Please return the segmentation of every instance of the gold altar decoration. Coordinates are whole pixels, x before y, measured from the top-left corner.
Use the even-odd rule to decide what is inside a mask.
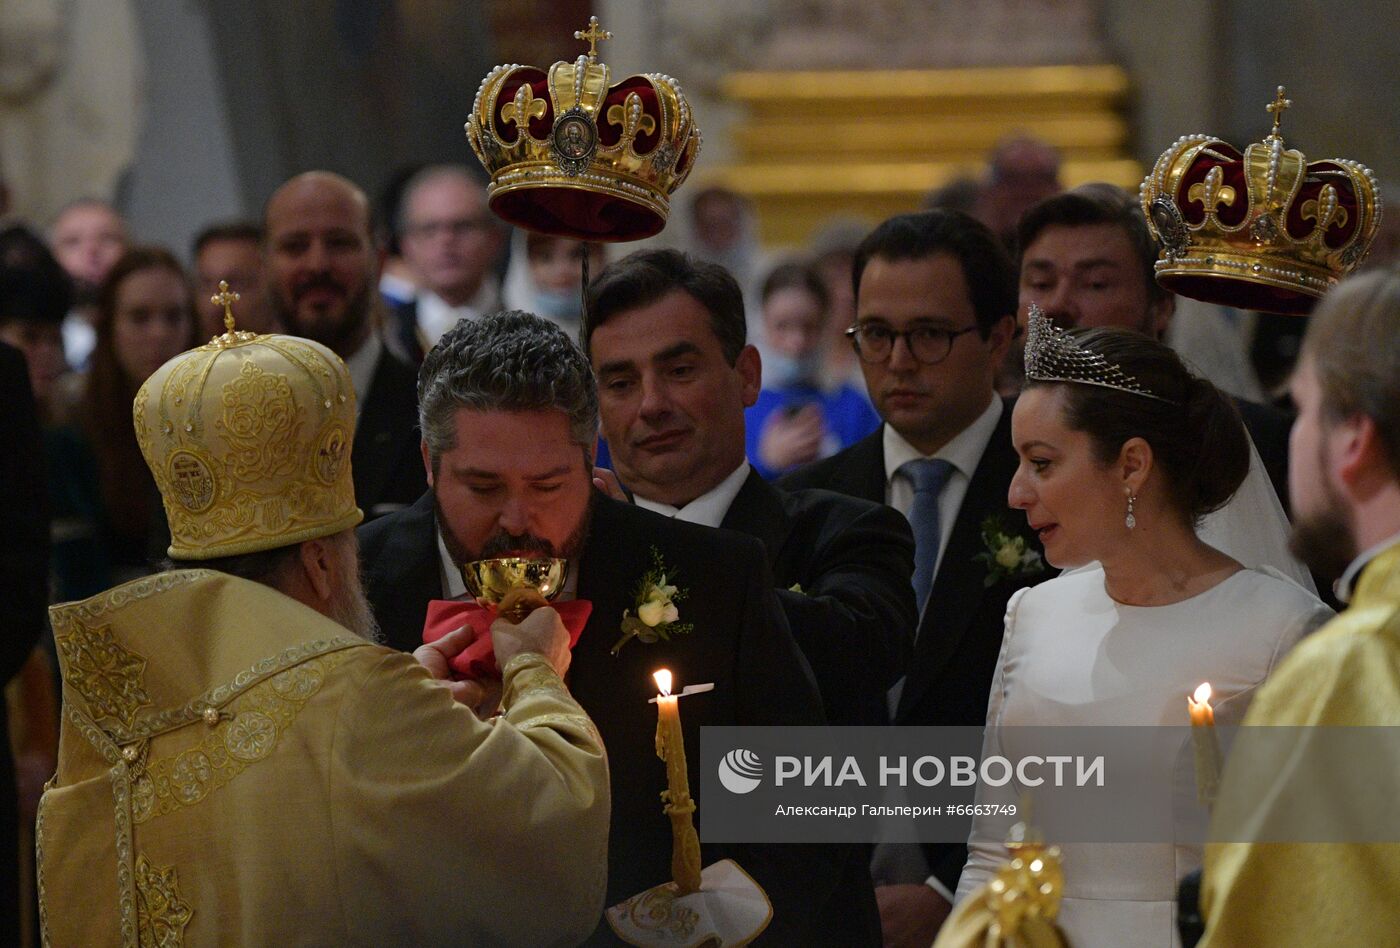
[[[1374,173],[1354,160],[1331,159],[1309,162],[1300,151],[1285,147],[1281,131],[1282,115],[1292,104],[1281,85],[1266,109],[1273,117],[1272,132],[1261,141],[1249,145],[1243,152],[1213,136],[1198,134],[1183,135],[1164,152],[1140,187],[1140,202],[1163,249],[1155,268],[1159,284],[1175,293],[1209,302],[1274,313],[1304,316],[1327,290],[1362,261],[1379,226],[1382,204]]]
[[[703,185],[723,185],[748,197],[757,208],[762,242],[772,245],[802,244],[834,216],[854,216],[875,223],[891,215],[918,210],[929,192],[957,179],[979,177],[996,142],[1013,133],[1032,134],[1061,150],[1061,177],[1067,188],[1098,180],[1132,189],[1142,180],[1143,168],[1129,157],[1129,126],[1124,113],[1130,89],[1126,73],[1115,65],[909,70],[752,71],[729,74],[722,83],[722,97],[740,107],[743,117],[730,129],[735,153],[728,166],[708,166],[696,175]]]
[[[172,533],[167,555],[177,559],[200,560],[267,550],[337,533],[361,522],[362,512],[356,507],[349,460],[356,415],[355,391],[343,362],[328,348],[311,340],[279,334],[262,335],[235,329],[232,305],[239,298],[223,283],[212,301],[224,306],[226,332],[162,365],[139,389],[132,408],[137,441],[159,489]]]
[[[1006,845],[1010,858],[1000,865],[991,879],[961,902],[940,930],[933,948],[1067,948],[1069,942],[1056,924],[1064,883],[1060,849],[1047,843],[1025,821],[1014,825]]]
[[[497,66],[482,80],[466,128],[468,141],[490,177],[488,199],[492,210],[507,222],[538,232],[595,241],[627,241],[651,236],[663,229],[669,213],[669,197],[689,175],[702,140],[687,100],[675,78],[655,73],[632,75],[612,84],[610,67],[598,60],[597,43],[612,38],[592,17],[586,30],[576,31],[574,37],[590,45],[574,62],[558,61],[546,70],[515,64]]]

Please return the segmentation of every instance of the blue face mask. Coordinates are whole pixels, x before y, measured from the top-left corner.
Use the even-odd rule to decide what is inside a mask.
[[[814,352],[798,357],[793,357],[777,353],[765,354],[762,364],[763,388],[776,389],[802,387],[819,387],[822,377],[823,364],[820,352]]]
[[[554,291],[536,289],[532,297],[532,311],[542,317],[575,321],[581,320],[582,312],[582,293],[577,289],[562,293]]]

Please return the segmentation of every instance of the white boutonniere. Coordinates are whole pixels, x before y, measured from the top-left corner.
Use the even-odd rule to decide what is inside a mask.
[[[676,603],[684,599],[689,592],[668,582],[668,575],[674,575],[674,571],[668,570],[658,550],[652,547],[653,566],[639,582],[635,598],[635,616],[630,608],[624,611],[621,623],[622,636],[610,650],[614,656],[633,637],[649,645],[659,639],[668,640],[673,636],[692,632],[693,624],[679,622],[679,610]]]
[[[984,580],[984,586],[991,587],[1003,579],[1039,574],[1045,570],[1045,563],[1040,553],[1028,547],[1024,536],[1007,532],[999,517],[990,516],[982,524],[982,538],[986,551],[978,554],[975,559],[988,565],[988,573]]]

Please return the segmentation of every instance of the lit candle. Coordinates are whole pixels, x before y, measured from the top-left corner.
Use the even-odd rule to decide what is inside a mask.
[[[1221,767],[1221,753],[1214,725],[1214,713],[1209,701],[1212,691],[1209,683],[1202,683],[1196,690],[1193,696],[1188,696],[1188,711],[1191,723],[1195,760],[1198,800],[1208,806],[1213,804],[1218,789]]]
[[[663,810],[671,820],[673,836],[672,873],[679,896],[699,891],[701,883],[700,851],[698,837],[691,817],[697,807],[689,793],[686,759],[679,715],[678,696],[671,693],[672,676],[669,670],[663,669],[653,673],[660,693],[656,699],[658,711],[658,725],[656,735],[656,752],[667,765],[667,790],[662,793]]]

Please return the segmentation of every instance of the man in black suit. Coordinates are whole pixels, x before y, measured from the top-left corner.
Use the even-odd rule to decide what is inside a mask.
[[[1016,234],[1021,249],[1019,299],[1022,317],[1032,302],[1057,324],[1068,328],[1114,326],[1162,340],[1175,310],[1175,296],[1155,281],[1155,265],[1159,250],[1136,200],[1120,188],[1096,183],[1048,198],[1025,211]],[[1275,408],[1237,398],[1236,403],[1258,455],[1245,482],[1226,506],[1203,519],[1199,531],[1203,539],[1248,566],[1270,565],[1312,591],[1313,579],[1287,548],[1289,526],[1286,517],[1289,416]]]
[[[744,532],[763,540],[777,591],[796,639],[813,668],[831,725],[875,725],[889,723],[884,694],[904,672],[917,619],[912,588],[913,541],[905,519],[883,505],[819,490],[784,491],[767,484],[745,459],[745,408],[753,404],[762,385],[759,352],[746,342],[744,303],[739,285],[723,267],[670,250],[640,251],[607,267],[590,286],[581,340],[599,380],[600,415],[616,472],[637,505],[677,519]]]
[[[0,506],[0,519],[7,542],[0,549],[0,944],[19,944],[20,932],[18,816],[15,775],[2,692],[6,683],[20,671],[44,630],[48,588],[49,527],[40,429],[25,359],[15,348],[0,342],[0,440],[7,447],[0,462],[0,483],[5,484],[5,503]]]
[[[369,203],[361,190],[345,178],[328,172],[312,171],[295,176],[275,191],[265,206],[264,225],[269,300],[277,317],[290,332],[325,344],[344,360],[350,372],[359,407],[352,457],[356,501],[368,520],[413,503],[426,487],[418,446],[415,369],[389,352],[373,318],[377,286],[378,256],[371,237]]]
[[[597,725],[609,753],[613,803],[608,870],[608,905],[670,879],[671,832],[658,798],[666,783],[665,768],[655,755],[652,670],[667,666],[682,685],[715,682],[714,692],[684,699],[682,712],[688,768],[698,775],[699,730],[703,725],[818,724],[823,721],[819,696],[774,596],[763,549],[753,538],[671,520],[596,493],[591,478],[597,427],[597,391],[586,359],[561,330],[536,316],[511,311],[457,324],[428,355],[419,375],[424,458],[431,490],[411,507],[360,529],[369,600],[390,645],[407,650],[419,645],[429,599],[465,597],[459,564],[484,557],[516,554],[565,556],[573,567],[563,595],[589,600],[593,608],[573,653],[569,688]],[[844,853],[830,846],[702,846],[704,864],[732,855],[768,892],[775,913],[765,938],[777,944],[854,943],[852,896],[838,886]],[[620,643],[624,611],[638,612],[637,585],[659,560],[669,582],[688,594],[674,604],[691,631],[650,642],[635,638]]]
[[[1006,493],[1019,461],[1010,439],[1010,406],[995,395],[992,381],[1013,335],[1016,290],[1014,266],[997,238],[984,226],[960,212],[933,211],[895,217],[878,226],[859,246],[853,267],[857,320],[852,336],[872,399],[884,422],[881,430],[836,455],[793,473],[779,483],[786,488],[822,487],[889,504],[910,517],[917,543],[916,590],[922,610],[913,659],[906,678],[891,695],[895,724],[982,726],[1001,641],[1007,600],[1016,590],[1050,575],[1031,556],[1011,569],[997,570],[978,556],[992,552],[984,538],[985,527],[1009,538],[1023,536],[1028,550],[1037,546],[1022,517],[1010,515]],[[893,883],[876,889],[887,944],[929,944],[946,914],[966,855],[963,845],[923,846],[930,876],[907,868],[891,877],[877,864],[877,873]],[[933,484],[920,483],[925,470],[937,473]]]

